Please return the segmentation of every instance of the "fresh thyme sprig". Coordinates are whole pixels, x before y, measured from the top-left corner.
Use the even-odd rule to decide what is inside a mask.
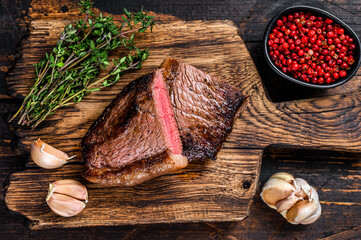
[[[137,48],[134,39],[136,33],[141,33],[154,26],[153,17],[148,15],[141,10],[135,14],[124,9],[125,16],[122,17],[122,21],[120,25],[116,25],[111,16],[104,16],[100,13],[97,17],[92,10],[93,3],[89,0],[84,0],[79,2],[81,12],[85,15],[84,19],[78,21],[65,27],[51,53],[46,55],[35,67],[37,77],[34,84],[31,88],[29,94],[25,97],[23,102],[17,113],[12,117],[10,121],[19,116],[19,125],[31,125],[33,129],[39,125],[47,116],[54,113],[56,109],[79,102],[87,95],[102,88],[110,86],[116,83],[122,75],[131,70],[140,69],[143,63],[149,56],[149,49],[141,50]],[[101,69],[105,69],[109,64],[109,54],[114,50],[123,46],[128,52],[127,56],[113,60],[113,66],[109,74],[104,77],[97,79]]]

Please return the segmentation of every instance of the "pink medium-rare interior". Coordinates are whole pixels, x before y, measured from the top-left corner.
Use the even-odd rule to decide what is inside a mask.
[[[178,129],[170,99],[168,90],[165,83],[162,72],[163,68],[155,72],[152,89],[153,97],[157,114],[160,119],[163,130],[165,141],[167,146],[171,151],[174,155],[182,154],[182,145]]]

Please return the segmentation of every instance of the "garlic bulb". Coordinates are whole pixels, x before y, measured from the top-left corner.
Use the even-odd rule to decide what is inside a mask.
[[[88,200],[88,193],[86,187],[77,181],[73,180],[60,180],[49,184],[49,189],[48,194],[46,198],[46,202],[53,212],[61,216],[67,217],[71,217],[76,215],[80,213],[85,207]]]
[[[64,165],[64,164],[68,162],[66,161],[76,156],[69,157],[66,153],[65,153],[49,145],[44,142],[39,138],[38,140],[34,141],[31,145],[30,153],[33,160],[37,165],[43,168],[50,169],[52,169],[60,167]]]
[[[314,222],[321,216],[321,204],[320,206],[318,195],[315,189],[309,185],[306,181],[300,178],[295,178],[291,175],[284,172],[273,174],[265,184],[262,190],[261,195],[262,200],[269,206],[274,209],[275,209],[292,224],[309,224]]]

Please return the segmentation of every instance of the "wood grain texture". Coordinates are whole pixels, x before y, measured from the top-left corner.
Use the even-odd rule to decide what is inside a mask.
[[[264,204],[256,192],[249,217],[240,222],[208,223],[160,224],[128,226],[55,229],[39,231],[29,230],[24,217],[13,215],[0,200],[0,235],[2,239],[71,239],[75,237],[79,239],[211,239],[315,239],[326,237],[333,239],[361,239],[360,227],[361,223],[360,214],[361,208],[357,205],[347,206],[341,202],[360,202],[360,186],[356,184],[360,177],[360,153],[324,150],[316,151],[311,149],[277,145],[275,151],[274,146],[263,155],[259,189],[268,177],[279,170],[282,163],[282,169],[309,180],[317,188],[324,186],[331,190],[323,192],[321,199],[329,203],[323,205],[323,214],[320,220],[309,226],[299,225],[295,226],[284,222],[282,217]],[[358,75],[347,84],[328,91],[313,91],[285,83],[268,71],[261,49],[261,40],[266,24],[278,11],[295,4],[293,0],[280,0],[276,1],[258,0],[237,1],[231,0],[187,1],[170,0],[166,2],[157,0],[152,1],[96,0],[96,6],[102,10],[113,14],[120,13],[123,7],[132,10],[137,10],[143,5],[145,9],[187,20],[201,19],[205,20],[226,19],[232,20],[240,27],[241,35],[260,73],[266,89],[272,101],[281,102],[288,100],[345,94],[359,91],[360,79]],[[0,37],[1,41],[0,54],[6,50],[6,55],[1,55],[0,58],[8,61],[8,54],[16,55],[14,51],[18,37],[9,39],[23,29],[13,29],[12,19],[16,24],[23,19],[17,19],[19,12],[31,19],[73,19],[77,10],[74,0],[3,0],[0,9],[2,26],[13,31],[4,33],[0,28]],[[15,141],[5,122],[8,117],[16,111],[20,103],[5,96],[4,74],[0,74],[1,92],[6,99],[0,99],[0,139],[2,148],[0,150],[0,183],[10,172],[23,170],[25,162],[24,156],[14,152],[10,145],[10,140]],[[322,8],[335,14],[356,30],[356,34],[361,35],[361,14],[360,1],[343,1],[337,0],[317,1],[300,0],[296,4],[304,4]],[[312,178],[308,177],[312,169]],[[0,195],[4,194],[0,188]],[[334,201],[335,196],[338,200]]]
[[[149,59],[144,64],[141,70],[124,75],[117,84],[111,87],[87,96],[82,102],[71,107],[60,109],[55,115],[51,116],[38,128],[32,131],[14,126],[18,138],[19,149],[27,152],[32,141],[40,137],[46,142],[71,154],[79,154],[80,140],[90,126],[98,117],[115,96],[126,84],[142,75],[153,71],[158,67],[165,57],[170,56],[174,57],[181,61],[191,64],[212,75],[225,80],[237,86],[247,95],[251,95],[255,84],[260,85],[260,79],[251,59],[241,39],[237,33],[237,29],[231,21],[213,21],[209,22],[197,21],[189,22],[176,21],[160,24],[155,27],[153,33],[148,33],[137,39],[140,47],[150,47],[151,54]],[[8,90],[13,97],[24,97],[32,84],[35,73],[32,64],[37,62],[44,56],[44,52],[49,51],[55,42],[60,32],[68,21],[46,21],[32,21],[32,31],[29,37],[22,42],[22,57],[16,64],[14,70],[7,76]],[[239,143],[233,143],[232,147],[239,147]],[[121,56],[121,51],[113,53]],[[78,157],[73,161],[80,161]]]
[[[361,150],[360,118],[359,114],[361,95],[357,93],[347,95],[339,94],[326,97],[277,103],[271,102],[264,91],[257,73],[245,47],[231,22],[223,21],[203,22],[199,21],[189,22],[177,21],[158,25],[153,33],[149,33],[138,39],[141,46],[151,46],[151,56],[141,71],[134,72],[123,77],[118,84],[108,89],[91,94],[80,103],[72,107],[62,109],[52,116],[34,132],[14,126],[19,137],[19,149],[27,151],[32,141],[40,137],[46,142],[71,154],[76,154],[79,150],[80,139],[86,132],[90,125],[98,116],[125,84],[139,76],[155,69],[165,56],[173,56],[198,68],[238,86],[245,94],[250,96],[250,103],[248,109],[242,114],[242,118],[236,121],[233,133],[228,137],[225,147],[232,148],[240,146],[244,148],[263,148],[271,144],[288,145],[357,151]],[[48,51],[55,42],[58,34],[66,23],[62,21],[36,21],[32,22],[33,31],[29,38],[23,42],[23,58],[15,65],[15,69],[7,78],[10,94],[16,97],[23,97],[32,83],[33,71],[32,63],[39,61],[43,56],[44,51]],[[70,139],[76,144],[69,144]],[[78,157],[73,161],[80,161]],[[198,36],[201,31],[203,36]]]
[[[240,220],[247,216],[250,203],[257,184],[262,148],[244,149],[240,143],[229,141],[219,154],[216,162],[192,164],[182,172],[162,177],[133,188],[102,188],[87,184],[93,197],[85,211],[78,217],[67,219],[56,217],[44,204],[47,185],[58,177],[81,179],[80,173],[82,169],[80,149],[80,142],[93,121],[97,119],[104,109],[127,83],[144,74],[154,71],[166,57],[171,56],[179,60],[193,65],[206,72],[238,87],[247,95],[251,95],[256,84],[260,85],[260,79],[235,25],[229,21],[171,21],[157,24],[152,33],[144,34],[137,39],[140,48],[150,47],[151,54],[141,70],[125,75],[115,86],[87,96],[81,103],[60,110],[33,131],[14,125],[15,133],[18,138],[18,148],[27,153],[31,142],[39,137],[51,145],[77,157],[72,160],[73,164],[54,171],[49,171],[28,169],[21,173],[14,174],[10,179],[10,183],[6,195],[6,203],[9,208],[26,216],[34,222],[33,228],[135,224],[174,222],[223,221]],[[44,52],[49,51],[56,41],[61,30],[69,21],[40,20],[32,22],[30,36],[22,42],[22,57],[7,78],[9,93],[14,97],[20,98],[25,96],[32,83],[34,72],[32,64],[38,62],[43,56]],[[27,167],[36,167],[31,160]],[[232,132],[228,138],[237,139]],[[30,190],[28,195],[24,195],[24,189]],[[112,55],[123,55],[121,50]],[[243,186],[243,182],[247,182],[247,190]]]
[[[11,175],[10,184],[7,188],[5,202],[10,209],[26,216],[33,222],[32,228],[93,226],[112,225],[127,225],[157,223],[192,222],[209,221],[236,221],[244,219],[249,213],[250,198],[254,195],[257,186],[256,177],[259,173],[260,160],[263,150],[223,149],[219,154],[217,160],[203,163],[193,163],[183,170],[170,175],[163,176],[134,187],[106,187],[88,183],[81,178],[82,164],[67,165],[58,170],[30,169]],[[80,215],[70,218],[56,216],[47,206],[45,199],[49,183],[57,180],[69,178],[83,182],[88,187],[89,203]]]

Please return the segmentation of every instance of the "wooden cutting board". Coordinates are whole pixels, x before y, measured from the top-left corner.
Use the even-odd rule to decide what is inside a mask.
[[[240,221],[248,215],[251,201],[257,187],[262,154],[265,147],[273,144],[290,145],[302,147],[319,147],[327,149],[359,150],[361,145],[359,105],[361,98],[360,94],[344,95],[336,95],[324,98],[275,103],[269,101],[262,86],[261,80],[235,25],[230,21],[172,21],[157,24],[152,33],[147,33],[137,38],[140,47],[150,47],[152,53],[141,70],[125,75],[116,85],[90,95],[77,105],[59,110],[35,130],[20,129],[15,123],[13,127],[17,137],[17,148],[21,151],[28,152],[31,142],[40,137],[46,142],[72,155],[78,155],[70,164],[55,170],[46,170],[38,168],[30,160],[25,171],[12,174],[9,178],[5,200],[8,208],[25,216],[32,221],[31,227],[35,229],[54,227],[68,227],[187,222],[214,221]],[[171,175],[163,176],[134,187],[116,187],[106,188],[84,181],[80,175],[82,169],[80,142],[87,130],[121,89],[129,82],[144,74],[154,71],[165,57],[169,56],[190,64],[214,76],[236,85],[250,98],[248,107],[235,122],[234,129],[226,141],[216,160],[203,163],[192,163],[186,168]],[[53,47],[60,32],[68,21],[51,20],[43,21],[32,21],[29,37],[21,42],[22,56],[7,79],[9,93],[14,97],[23,98],[27,93],[35,75],[32,63],[38,62]],[[64,178],[76,179],[84,183],[89,191],[89,203],[83,212],[76,217],[66,218],[55,215],[47,206],[45,200],[49,183]],[[345,122],[345,119],[352,119],[351,113],[354,117],[354,122]],[[121,50],[114,55],[122,55]]]

